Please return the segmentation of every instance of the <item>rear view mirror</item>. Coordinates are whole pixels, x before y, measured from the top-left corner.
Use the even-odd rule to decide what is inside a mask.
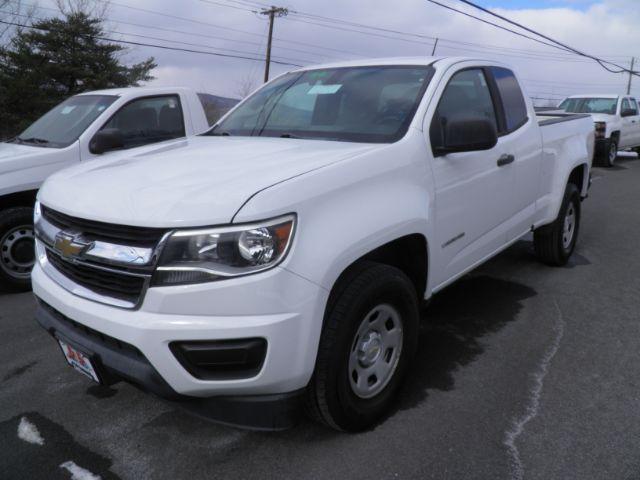
[[[124,139],[120,130],[116,128],[108,128],[99,131],[95,134],[90,143],[89,148],[90,152],[94,154],[101,154],[110,151],[122,148],[124,147]]]
[[[493,123],[483,118],[473,119],[454,120],[443,123],[443,145],[436,148],[436,153],[441,155],[449,153],[488,150],[494,147],[498,141],[496,129]]]
[[[625,109],[621,111],[621,116],[623,117],[634,116],[638,114],[636,111],[637,110],[629,109]]]

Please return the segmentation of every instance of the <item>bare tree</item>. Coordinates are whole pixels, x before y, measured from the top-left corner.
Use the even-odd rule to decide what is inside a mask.
[[[246,97],[251,93],[257,88],[258,84],[257,80],[254,75],[246,74],[238,81],[236,87],[235,92],[242,100]]]
[[[37,5],[27,5],[21,0],[0,0],[0,20],[6,22],[27,25],[29,24]],[[3,23],[0,26],[0,48],[9,42],[17,28],[16,26]]]
[[[90,0],[56,0],[56,4],[59,10],[63,15],[68,16],[80,13],[83,13],[90,17],[105,20],[109,6],[109,2],[97,2]]]

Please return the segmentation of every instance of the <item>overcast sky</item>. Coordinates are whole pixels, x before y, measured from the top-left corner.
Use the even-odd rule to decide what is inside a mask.
[[[621,93],[626,89],[627,75],[608,73],[592,61],[569,55],[444,9],[425,0],[281,0],[275,5],[289,8],[291,14],[275,21],[273,56],[276,60],[303,65],[366,57],[430,55],[433,45],[432,37],[440,38],[437,55],[461,55],[499,59],[517,67],[531,97],[560,98],[565,94],[594,92]],[[109,29],[120,33],[116,38],[200,50],[216,51],[260,58],[264,55],[268,22],[265,17],[251,11],[260,9],[261,0],[119,0],[111,2],[107,13]],[[586,52],[599,55],[626,66],[633,55],[640,57],[640,0],[476,0],[481,5]],[[264,62],[171,51],[139,46],[132,47],[125,57],[128,62],[138,61],[148,56],[154,56],[159,66],[154,72],[156,85],[186,85],[208,93],[237,97],[248,78],[259,86],[263,74]],[[424,36],[411,37],[334,23],[323,26],[311,23],[325,23],[302,14],[312,14]],[[491,19],[486,15],[470,9],[457,0],[438,0],[442,3]],[[296,67],[274,64],[271,71],[274,75]],[[632,93],[640,95],[640,77],[636,77]],[[39,7],[53,7],[53,0],[39,0]],[[41,9],[36,15],[45,16],[53,11]],[[150,11],[183,18],[170,18]],[[347,30],[368,31],[370,35]]]

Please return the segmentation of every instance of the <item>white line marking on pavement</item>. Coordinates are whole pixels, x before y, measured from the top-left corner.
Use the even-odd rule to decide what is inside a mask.
[[[541,393],[542,393],[544,379],[549,369],[551,362],[558,350],[564,333],[565,323],[558,303],[554,299],[554,303],[558,312],[558,316],[553,329],[555,334],[554,338],[551,345],[547,350],[544,355],[537,371],[533,373],[534,382],[533,387],[530,391],[530,399],[523,415],[512,420],[510,429],[505,432],[505,437],[504,444],[507,448],[508,453],[510,457],[511,477],[515,480],[522,480],[524,476],[524,468],[516,442],[519,436],[524,432],[526,424],[537,416],[539,410]]]
[[[19,438],[29,443],[40,445],[44,445],[44,440],[35,425],[29,421],[26,417],[22,417],[18,426],[17,434]]]
[[[60,465],[60,469],[61,468],[65,469],[71,473],[71,480],[101,480],[101,477],[79,466],[72,461],[66,461]]]

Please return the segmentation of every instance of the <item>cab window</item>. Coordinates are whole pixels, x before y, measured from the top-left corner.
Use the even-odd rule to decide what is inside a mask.
[[[430,126],[430,134],[431,144],[434,151],[444,146],[444,128],[447,123],[456,120],[463,120],[471,118],[489,120],[498,132],[497,116],[489,87],[483,69],[479,68],[458,71],[451,79],[443,92]]]
[[[125,105],[116,113],[111,118],[101,129],[118,129],[123,137],[124,148],[130,148],[186,136],[185,135],[184,120],[179,98],[177,95],[169,95],[141,98],[133,101]]]
[[[634,112],[634,116],[638,114],[637,106],[637,102],[633,99],[624,98],[622,102],[621,111],[622,113],[626,110],[630,110]]]

